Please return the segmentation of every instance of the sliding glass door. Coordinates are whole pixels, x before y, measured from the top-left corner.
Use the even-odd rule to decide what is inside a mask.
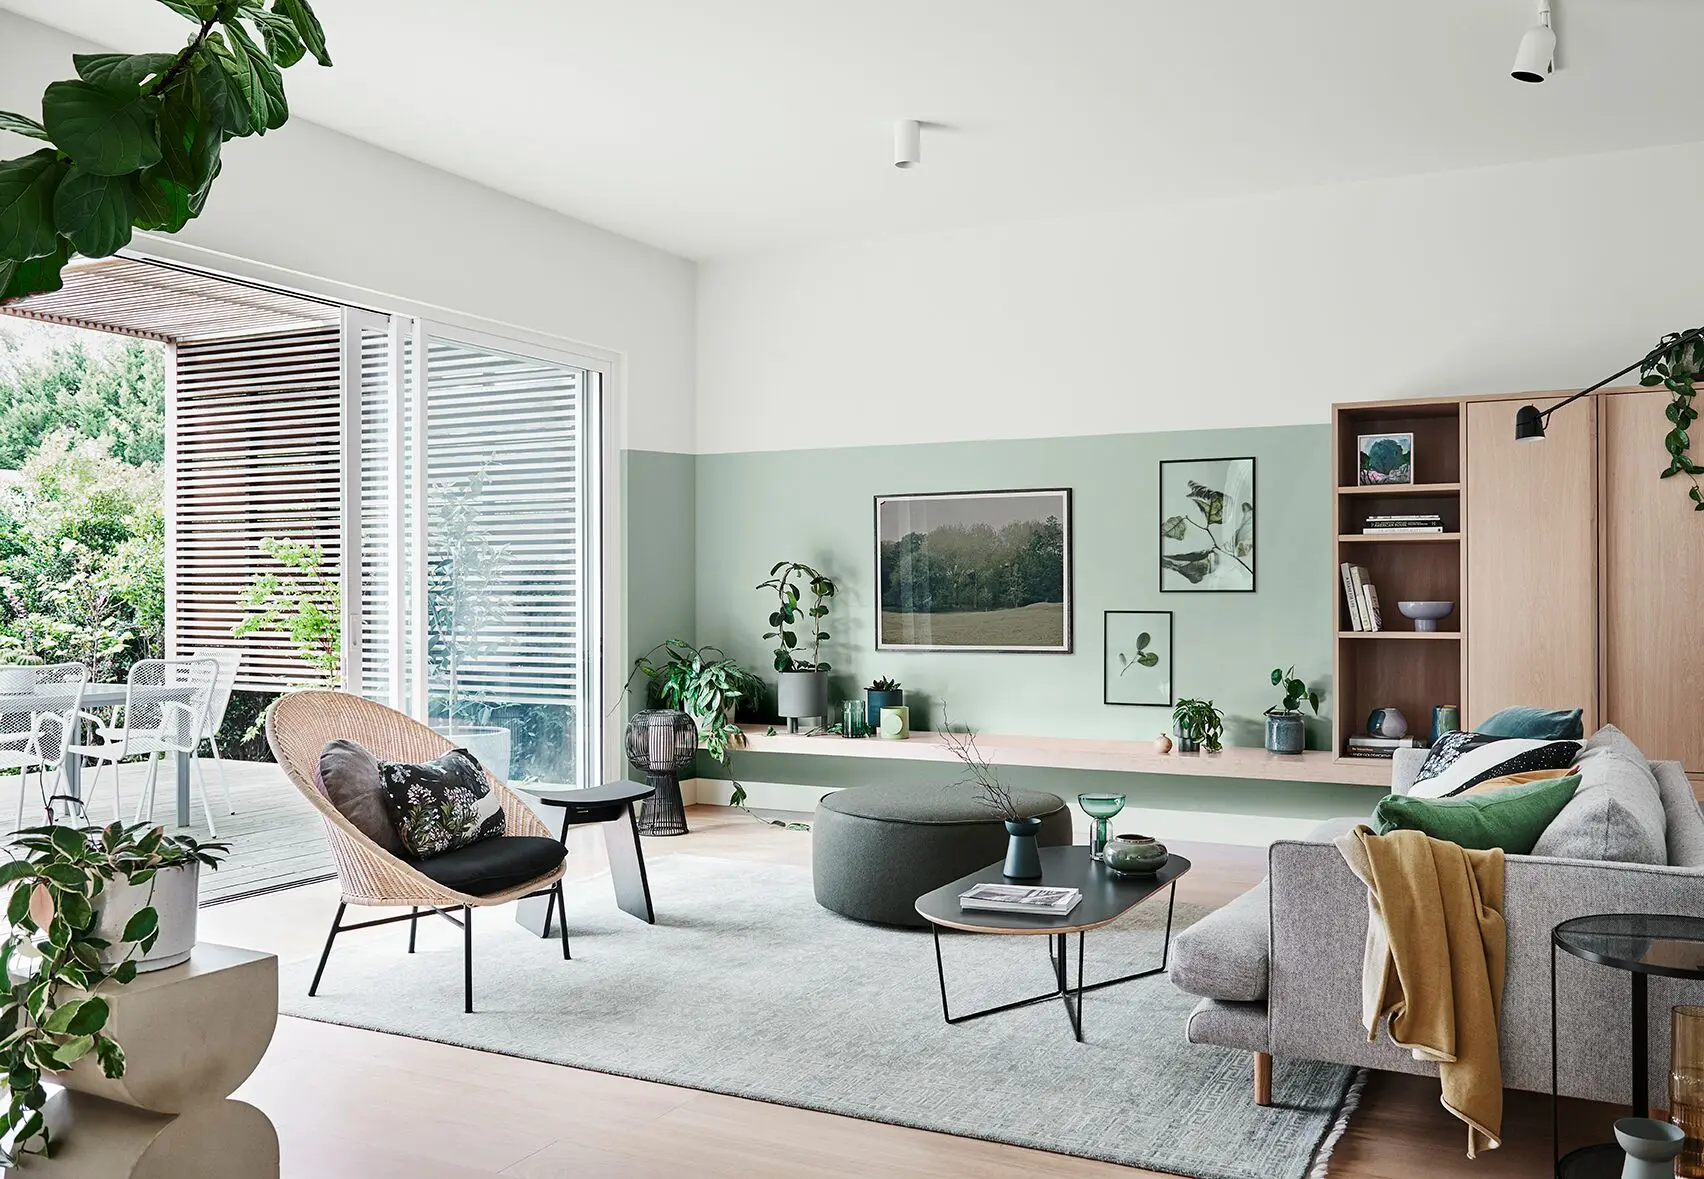
[[[597,734],[599,406],[602,374],[596,368],[414,320],[351,312],[345,327],[345,501],[346,551],[358,554],[346,577],[346,658],[352,689],[427,721],[512,780],[594,785],[599,777]]]

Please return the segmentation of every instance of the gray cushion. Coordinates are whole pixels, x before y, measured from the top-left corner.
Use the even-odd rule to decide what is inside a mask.
[[[1228,1002],[1253,1002],[1266,999],[1270,965],[1269,884],[1263,880],[1259,885],[1177,934],[1173,940],[1170,974],[1172,983],[1187,993]]]
[[[1662,865],[1668,862],[1666,815],[1656,780],[1643,754],[1614,726],[1605,726],[1588,742],[1575,763],[1582,780],[1573,798],[1541,836],[1531,853],[1535,856]]]
[[[1269,1051],[1271,1046],[1268,1007],[1266,1003],[1227,1003],[1204,997],[1190,1014],[1186,1027],[1186,1039],[1191,1043],[1257,1052]]]
[[[1691,782],[1679,762],[1659,762],[1651,764],[1664,808],[1667,831],[1668,864],[1672,866],[1704,867],[1704,817]]]
[[[390,818],[378,762],[374,755],[355,742],[339,739],[329,743],[322,752],[319,761],[319,784],[321,791],[343,816],[372,841],[391,854],[400,857],[410,856]]]
[[[812,860],[815,897],[824,908],[859,920],[919,928],[926,923],[914,910],[917,897],[1003,859],[1008,837],[1003,823],[962,787],[884,787],[849,788],[825,796],[818,804],[812,827]],[[1070,811],[1059,797],[1045,792],[1013,791],[1019,813],[1043,820],[1036,840],[1045,847],[1073,843]]]

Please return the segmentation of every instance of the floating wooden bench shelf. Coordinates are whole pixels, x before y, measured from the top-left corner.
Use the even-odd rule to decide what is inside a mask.
[[[1086,739],[978,734],[975,741],[983,759],[995,765],[1299,782],[1332,783],[1388,787],[1391,763],[1379,760],[1340,760],[1327,751],[1311,751],[1298,755],[1276,755],[1259,748],[1231,747],[1217,754],[1158,754],[1149,740]],[[749,752],[956,763],[956,758],[937,732],[915,732],[905,740],[873,738],[849,739],[831,734],[790,734],[782,730],[768,736],[767,726],[743,726]]]

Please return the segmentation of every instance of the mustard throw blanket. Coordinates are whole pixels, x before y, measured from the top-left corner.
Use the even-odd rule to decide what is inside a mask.
[[[1382,1023],[1394,1043],[1439,1066],[1443,1106],[1468,1126],[1468,1157],[1500,1145],[1503,1097],[1499,1045],[1499,1016],[1505,976],[1507,945],[1503,914],[1504,862],[1502,850],[1470,850],[1405,829],[1379,836],[1363,825],[1335,842],[1352,869],[1367,886],[1370,915],[1363,975],[1363,1022],[1374,1040]]]

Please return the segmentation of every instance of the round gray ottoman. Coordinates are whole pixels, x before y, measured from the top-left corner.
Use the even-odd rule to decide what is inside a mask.
[[[907,786],[849,788],[824,796],[816,808],[811,835],[815,897],[821,906],[854,919],[891,925],[921,927],[926,924],[913,908],[918,896],[1004,858],[1008,838],[1003,822],[976,800],[971,789]],[[1034,791],[1012,791],[1020,815],[1043,819],[1037,840],[1043,846],[1071,844],[1072,824],[1066,804],[1054,794]]]

